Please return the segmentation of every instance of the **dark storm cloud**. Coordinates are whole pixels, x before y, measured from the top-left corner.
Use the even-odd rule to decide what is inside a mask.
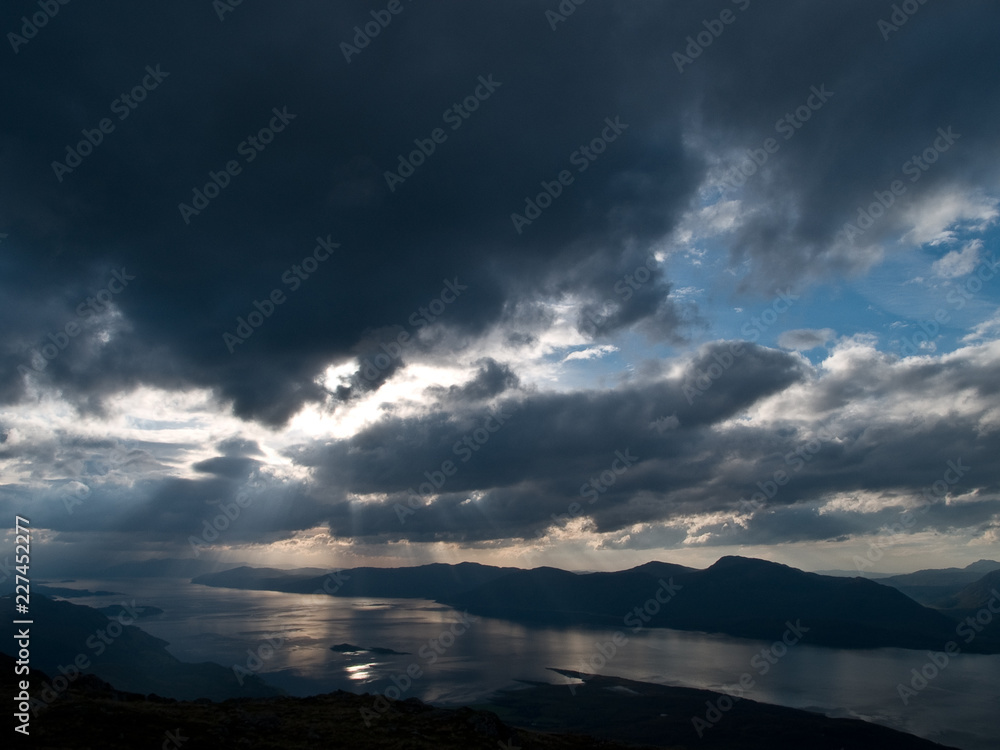
[[[900,30],[883,36],[875,22],[891,13],[890,3],[741,0],[737,2],[586,3],[553,32],[544,13],[553,2],[412,3],[348,62],[341,48],[373,12],[369,3],[242,4],[220,21],[210,2],[189,0],[147,7],[111,0],[68,6],[16,50],[4,48],[0,90],[13,115],[0,124],[0,148],[7,159],[0,194],[0,403],[27,403],[41,391],[59,394],[88,414],[109,414],[108,397],[146,385],[181,391],[204,387],[240,418],[280,427],[307,403],[352,404],[416,361],[450,362],[495,328],[514,349],[535,344],[555,320],[552,303],[575,302],[569,320],[596,341],[635,331],[656,342],[681,343],[703,312],[677,294],[670,263],[647,262],[685,213],[717,198],[704,181],[764,160],[740,187],[723,186],[723,197],[742,199],[741,222],[721,241],[745,287],[762,290],[860,271],[873,261],[867,246],[903,235],[907,207],[946,188],[954,194],[998,182],[997,5],[928,3]],[[658,524],[705,513],[733,514],[781,470],[791,477],[745,523],[705,527],[709,544],[840,539],[891,521],[898,505],[933,488],[954,461],[971,468],[947,489],[962,502],[935,499],[914,530],[986,529],[997,524],[998,432],[982,414],[940,407],[941,394],[995,400],[1000,376],[989,351],[901,365],[886,355],[814,369],[801,356],[749,344],[734,358],[731,341],[701,346],[675,375],[673,362],[643,365],[611,390],[546,393],[524,386],[513,355],[482,359],[466,384],[427,389],[429,413],[406,417],[391,405],[353,437],[304,442],[287,452],[307,480],[270,475],[257,442],[231,436],[206,453],[202,446],[93,440],[64,433],[43,441],[3,428],[0,457],[15,480],[0,488],[0,505],[10,512],[30,505],[34,525],[55,531],[56,542],[182,550],[245,491],[253,498],[221,535],[220,543],[267,542],[324,524],[340,539],[480,542],[540,536],[552,525],[583,517],[617,548],[682,539],[676,528],[623,538],[636,523]],[[879,221],[852,242],[837,233],[897,178],[907,187]],[[864,490],[889,506],[872,512],[823,509],[820,498]],[[678,60],[725,8],[735,20],[678,71]],[[21,3],[0,13],[0,32],[18,31],[37,3]],[[780,393],[792,414],[761,421],[745,413]],[[949,145],[926,171],[906,172],[906,162],[937,141]],[[328,386],[318,377],[330,364],[356,366],[349,384]],[[443,477],[445,460],[457,467],[427,499],[410,506],[409,491]],[[827,342],[826,331],[798,330],[783,342],[797,349]],[[77,164],[66,157],[87,136],[98,143]],[[204,204],[191,193],[211,182],[224,185]],[[400,166],[422,148],[424,164]]]
[[[641,493],[659,476],[650,467],[659,459],[683,460],[700,434],[768,394],[777,393],[803,377],[802,363],[793,356],[750,345],[745,359],[746,378],[720,378],[700,403],[689,404],[677,381],[637,384],[602,393],[540,394],[517,391],[517,379],[507,366],[487,358],[470,380],[442,400],[443,407],[422,418],[386,417],[348,439],[302,444],[289,455],[313,474],[307,483],[278,479],[261,468],[258,461],[240,454],[255,452],[253,443],[233,437],[219,444],[226,454],[192,464],[201,477],[157,479],[139,472],[126,483],[120,475],[103,481],[80,470],[41,491],[18,485],[0,489],[4,507],[36,499],[35,524],[54,530],[63,543],[82,533],[133,534],[136,541],[176,545],[175,552],[188,551],[189,541],[228,509],[233,514],[240,492],[251,498],[219,535],[219,543],[277,540],[299,530],[327,524],[336,536],[383,539],[476,541],[540,535],[551,522],[550,513],[564,513],[568,504],[580,498],[580,485],[615,464],[617,454],[638,458],[603,504],[627,504],[632,493]],[[440,497],[401,525],[393,505],[408,502],[408,491],[437,476],[446,460],[459,468],[447,478]],[[650,427],[663,414],[676,414],[684,432],[659,434]],[[44,474],[50,474],[68,451],[53,443]],[[385,494],[385,501],[356,497]],[[661,507],[657,519],[671,512]],[[483,497],[470,502],[472,492]]]
[[[235,479],[244,478],[248,476],[260,465],[260,461],[243,457],[221,456],[208,459],[195,463],[192,468],[199,472],[213,474],[220,477]]]
[[[217,443],[216,448],[226,456],[236,457],[253,456],[262,456],[263,452],[257,442],[236,436]]]
[[[998,142],[985,123],[997,115],[997,98],[982,96],[977,86],[995,87],[983,78],[997,63],[997,51],[989,46],[976,20],[995,22],[998,9],[979,3],[956,12],[955,6],[928,3],[906,26],[884,38],[875,23],[893,13],[890,3],[756,3],[739,22],[749,21],[755,28],[744,36],[724,37],[685,73],[685,84],[705,92],[700,112],[710,140],[759,151],[767,137],[776,139],[779,149],[743,187],[743,196],[756,211],[729,243],[734,260],[750,259],[757,270],[749,282],[766,290],[774,280],[848,272],[866,267],[869,261],[862,249],[880,240],[896,239],[904,228],[901,206],[942,186],[964,191],[995,182]],[[852,245],[838,249],[831,246],[845,223],[857,221],[859,205],[866,207],[895,180],[903,181],[907,193]],[[939,140],[938,128],[950,127],[961,137],[925,171],[906,163]],[[809,112],[813,86],[834,92],[819,108]],[[745,65],[733,76],[735,55],[742,55]]]
[[[427,389],[427,394],[438,400],[451,404],[488,400],[509,390],[518,388],[520,380],[509,365],[498,362],[492,358],[485,358],[477,363],[478,371],[472,380],[462,385],[451,386],[446,389],[437,385]]]
[[[415,350],[426,351],[427,346],[411,336],[409,332],[401,326],[395,326],[372,331],[367,331],[364,340],[353,348],[358,365],[357,369],[351,376],[348,385],[338,385],[334,390],[335,401],[344,402],[358,399],[377,390],[394,375],[406,366],[403,354]],[[406,347],[405,353],[403,347],[404,343]]]
[[[892,397],[919,400],[933,400],[943,395],[966,391],[985,399],[996,395],[1000,387],[1000,364],[985,350],[970,349],[964,356],[924,360],[920,359],[908,361],[904,366],[892,367],[897,361],[896,356],[878,353],[851,362],[851,366],[838,369],[822,379],[815,393],[814,406],[822,412],[843,407],[860,399],[866,399],[874,402]]]
[[[892,359],[874,365],[857,355],[849,367],[813,368],[799,356],[753,345],[696,400],[684,396],[683,385],[729,347],[726,341],[707,346],[671,377],[648,375],[608,391],[548,393],[506,389],[484,403],[475,385],[506,382],[504,365],[488,360],[457,393],[463,395],[422,417],[403,418],[391,414],[343,440],[324,438],[289,449],[288,457],[311,474],[306,481],[278,478],[240,455],[218,456],[195,464],[199,477],[159,479],[137,471],[124,483],[120,474],[83,473],[58,444],[33,453],[67,477],[38,492],[17,484],[0,488],[0,504],[10,510],[32,502],[34,524],[57,531],[57,539],[67,543],[78,534],[133,535],[136,541],[180,553],[242,495],[250,499],[219,535],[218,544],[275,541],[302,530],[327,525],[335,537],[369,541],[450,541],[470,544],[537,538],[576,519],[584,519],[597,531],[619,535],[604,542],[607,549],[644,549],[678,542],[679,528],[660,525],[715,513],[723,518],[699,529],[704,544],[758,544],[841,539],[891,526],[907,506],[920,508],[907,531],[987,533],[1000,519],[1000,471],[994,459],[1000,449],[1000,432],[983,428],[979,414],[933,408],[937,394],[955,392],[955,383],[985,384],[997,366],[983,351],[968,350],[935,368],[916,368]],[[789,405],[791,388],[801,392],[790,418],[762,423],[744,418],[747,410],[776,395]],[[856,389],[849,401],[830,407],[828,394],[850,380]],[[240,454],[253,445],[232,438],[222,443]],[[863,494],[861,506],[850,510],[844,499]],[[839,506],[824,506],[836,494]]]
[[[935,532],[962,531],[977,536],[981,532],[995,527],[1000,514],[1000,500],[983,500],[948,506],[941,504],[928,506],[925,513],[920,510],[907,515],[904,507],[886,507],[874,512],[866,512],[839,510],[822,512],[816,507],[780,507],[756,514],[746,520],[745,528],[732,521],[706,526],[698,531],[711,536],[706,543],[711,546],[746,545],[766,545],[818,541],[841,541],[854,535],[880,534],[882,547],[902,543],[908,534],[930,531]],[[625,543],[621,546],[627,548],[642,548],[639,544]]]
[[[31,478],[62,477],[59,481],[76,480],[86,482],[92,477],[98,478],[113,472],[127,474],[152,472],[166,469],[189,445],[151,441],[130,441],[126,443],[114,439],[87,437],[59,431],[53,438],[42,440],[17,439],[5,441],[0,451],[0,461],[5,461],[7,470],[23,473]]]
[[[682,304],[669,295],[672,288],[662,267],[647,253],[640,252],[635,248],[624,248],[611,265],[606,255],[593,255],[560,272],[554,284],[555,293],[574,293],[586,299],[577,317],[577,330],[594,337],[608,336],[633,325],[653,340],[682,341],[681,329],[685,322],[693,322],[697,315],[691,304]]]
[[[788,354],[748,344],[740,369],[719,378],[700,400],[689,402],[680,385],[710,358],[710,350],[699,357],[681,379],[629,385],[611,391],[562,394],[525,394],[501,400],[488,409],[459,399],[425,418],[385,418],[349,439],[330,444],[302,445],[290,454],[297,463],[310,468],[318,496],[324,486],[360,495],[387,494],[386,501],[368,500],[339,505],[331,513],[330,523],[337,534],[398,537],[424,541],[441,538],[469,540],[538,535],[551,523],[551,515],[565,513],[568,504],[581,499],[581,485],[613,466],[622,467],[618,454],[629,457],[629,469],[603,490],[601,506],[585,506],[597,522],[623,512],[632,519],[608,521],[614,528],[642,519],[641,502],[631,502],[633,496],[653,488],[660,494],[689,482],[703,483],[705,476],[680,468],[664,485],[660,462],[683,468],[706,448],[711,426],[732,416],[764,397],[780,391],[805,377],[802,361]],[[441,497],[400,524],[395,503],[407,504],[411,492],[428,495],[421,487],[437,481]],[[672,432],[658,432],[653,425],[665,416],[674,416],[681,428]],[[659,520],[677,511],[677,507],[660,503],[647,514]],[[485,493],[483,498],[466,503],[471,493]],[[455,469],[447,477],[446,461]]]
[[[944,127],[953,126],[962,138],[905,197],[945,184],[958,188],[995,181],[997,158],[996,6],[930,4],[886,41],[875,24],[890,8],[868,3],[748,3],[588,4],[552,32],[541,2],[410,4],[348,64],[340,48],[371,15],[369,3],[242,5],[220,21],[209,2],[180,2],[140,8],[122,1],[66,7],[18,51],[7,50],[1,94],[18,111],[0,130],[8,167],[0,184],[3,267],[0,325],[9,332],[0,355],[0,398],[9,403],[25,397],[23,369],[48,363],[32,377],[97,413],[107,395],[142,384],[210,388],[241,417],[281,425],[303,405],[328,396],[314,379],[327,364],[356,356],[372,330],[402,326],[453,277],[470,287],[445,314],[447,324],[473,336],[502,319],[513,304],[560,292],[566,276],[585,304],[598,305],[694,201],[709,162],[706,151],[741,154],[775,135],[775,122],[807,100],[814,85],[836,92],[780,149],[742,189],[755,214],[731,239],[733,261],[752,260],[750,285],[864,266],[862,253],[832,249],[836,231]],[[633,325],[657,339],[675,339],[684,319],[669,298],[670,281],[659,277],[603,322],[596,335]],[[726,7],[737,19],[681,73],[672,58]],[[575,178],[520,235],[509,220],[565,169]],[[177,208],[234,159],[241,169],[187,225]],[[383,176],[439,127],[447,138],[392,192]],[[104,118],[114,126],[71,173],[51,168]],[[628,124],[581,173],[570,159],[575,151],[607,131],[606,117]],[[262,323],[230,351],[222,337],[257,313]],[[864,236],[865,241],[898,231],[898,208]],[[467,119],[443,113],[478,90],[482,97]],[[5,10],[0,25],[18,33],[29,5]],[[279,129],[260,152],[240,144],[264,127]],[[114,295],[89,314],[78,309],[110,284]],[[340,245],[320,263],[313,252],[320,237]],[[120,100],[137,85],[145,88],[135,109]],[[112,271],[135,277],[118,292]],[[273,289],[285,295],[265,317]]]
[[[706,513],[755,513],[747,529],[707,527],[713,545],[738,536],[741,543],[834,539],[873,530],[914,500],[928,507],[913,531],[970,528],[990,523],[999,509],[991,495],[1000,487],[1000,475],[992,458],[1000,448],[997,433],[981,430],[978,415],[925,413],[907,408],[905,417],[882,412],[877,404],[896,398],[929,403],[939,393],[953,392],[954,384],[986,382],[997,365],[973,353],[916,375],[903,366],[867,368],[862,361],[834,373],[814,371],[794,355],[755,346],[690,404],[681,387],[729,347],[722,342],[703,349],[675,379],[633,383],[600,393],[526,394],[500,409],[506,422],[471,452],[464,442],[489,412],[478,413],[462,403],[424,418],[386,420],[334,444],[302,446],[291,453],[295,462],[312,469],[311,491],[322,497],[324,488],[367,496],[347,503],[334,500],[328,519],[335,535],[418,541],[446,540],[470,542],[511,537],[533,538],[574,518],[588,518],[597,532],[615,532],[640,523],[658,523]],[[802,427],[802,413],[769,426],[729,420],[764,398],[793,386],[807,387],[801,408],[815,415],[812,427]],[[820,499],[860,492],[880,495],[887,510],[819,513]],[[847,409],[823,407],[828,391],[863,374]],[[947,496],[967,496],[960,504],[946,502]],[[444,462],[451,461],[456,470],[446,478]]]
[[[191,544],[213,545],[262,544],[286,538],[294,531],[313,527],[326,521],[330,509],[306,496],[302,487],[262,473],[249,477],[214,476],[206,479],[141,479],[129,484],[92,482],[89,488],[79,483],[67,483],[41,491],[15,487],[0,488],[0,505],[12,511],[14,507],[30,513],[33,525],[53,531],[53,545],[83,541],[88,535],[118,541],[91,561],[98,566],[123,548],[140,548],[144,545],[157,544],[174,554],[185,556],[204,549]]]

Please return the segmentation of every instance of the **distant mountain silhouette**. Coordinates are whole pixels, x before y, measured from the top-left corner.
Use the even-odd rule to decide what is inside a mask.
[[[930,569],[920,570],[913,573],[891,576],[880,581],[894,586],[939,586],[964,585],[972,582],[980,578],[985,574],[1000,569],[1000,562],[985,560],[980,560],[963,568]]]
[[[953,599],[948,603],[949,607],[972,610],[976,610],[986,607],[988,603],[996,597],[996,593],[1000,591],[1000,568],[988,573],[981,578],[960,590]]]
[[[621,625],[624,614],[653,597],[661,586],[660,579],[677,579],[698,572],[685,566],[655,562],[625,571],[578,574],[550,567],[514,571],[466,593],[440,601],[477,614],[547,624],[573,624],[580,623]]]
[[[957,595],[962,588],[980,579],[983,575],[1000,569],[1000,562],[989,560],[980,560],[963,568],[927,569],[908,574],[898,575],[880,579],[879,582],[896,588],[917,601],[928,606],[941,607],[948,607],[947,602]]]
[[[230,568],[241,563],[223,563],[210,559],[174,558],[154,558],[146,560],[130,562],[113,565],[96,573],[93,577],[100,579],[115,578],[154,577],[178,577],[187,578]]]
[[[34,594],[31,599],[30,651],[32,668],[41,669],[56,678],[66,674],[74,676],[75,664],[86,665],[83,671],[107,681],[124,691],[187,700],[202,698],[217,700],[240,697],[263,697],[280,695],[281,691],[268,685],[255,676],[243,676],[242,686],[231,669],[211,662],[197,663],[181,662],[166,650],[167,642],[152,636],[130,623],[130,617],[112,619],[95,609]],[[16,653],[15,636],[18,626],[12,624],[12,618],[5,618],[0,627],[0,651],[12,656]],[[0,597],[4,611],[13,612],[13,596]]]
[[[877,580],[890,577],[894,574],[871,571],[865,571],[838,569],[831,569],[829,570],[823,570],[811,571],[817,574],[838,577],[849,577],[847,578],[860,577]]]
[[[437,563],[405,568],[379,568],[363,567],[317,576],[304,576],[274,569],[242,567],[226,571],[196,577],[191,582],[203,585],[255,590],[268,590],[292,593],[310,593],[321,591],[335,596],[442,599],[472,589],[518,569],[496,567],[467,562],[454,565]]]
[[[235,568],[194,577],[191,582],[200,584],[207,580],[213,581],[209,585],[231,588],[269,590],[284,590],[274,586],[280,586],[284,582],[300,582],[311,577],[311,574],[297,574],[292,571],[273,568],[256,568],[248,566],[241,566]]]
[[[922,605],[896,589],[868,579],[825,576],[754,558],[724,557],[705,570],[656,561],[626,571],[579,574],[550,567],[531,569],[499,568],[469,563],[454,565],[437,564],[395,569],[361,568],[342,571],[338,583],[325,589],[334,596],[428,598],[480,615],[547,625],[591,624],[612,627],[664,627],[770,640],[781,637],[790,623],[800,622],[808,630],[802,640],[815,645],[850,648],[895,647],[938,650],[955,637],[956,619]],[[332,581],[331,577],[303,578],[268,569],[241,568],[195,578],[197,584],[301,593],[313,593]],[[1000,639],[985,633],[965,650],[1000,654]]]
[[[908,648],[940,648],[954,636],[955,621],[923,606],[892,588],[864,578],[847,579],[808,573],[777,563],[742,557],[724,557],[706,570],[692,570],[676,566],[671,581],[682,588],[669,603],[647,610],[648,620],[642,625],[722,633],[735,636],[766,639],[780,638],[789,623],[801,622],[808,630],[803,642],[845,648],[893,646]],[[626,571],[577,576],[550,569],[520,571],[445,602],[475,614],[552,624],[583,621],[625,624],[627,614],[654,596],[664,577],[639,568]]]
[[[1000,562],[991,560],[981,559],[965,567],[965,570],[984,574],[992,572],[1000,569]]]
[[[960,628],[958,641],[964,650],[972,650],[972,646],[961,645],[971,638],[970,644],[982,642],[1000,642],[1000,570],[994,570],[950,596],[943,599],[939,604],[942,612],[952,617],[960,623]]]

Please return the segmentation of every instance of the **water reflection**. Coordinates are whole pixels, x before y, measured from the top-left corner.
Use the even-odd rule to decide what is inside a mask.
[[[917,700],[904,707],[894,688],[925,660],[924,652],[896,649],[847,651],[810,646],[807,637],[762,676],[750,665],[765,643],[723,636],[655,629],[634,632],[623,626],[618,637],[628,639],[606,659],[614,629],[531,627],[487,617],[472,621],[459,636],[446,637],[450,627],[462,621],[462,614],[432,601],[398,599],[348,598],[209,588],[171,579],[139,579],[125,581],[77,581],[74,587],[123,591],[138,603],[161,607],[165,613],[138,621],[144,630],[170,643],[169,651],[184,661],[215,661],[225,665],[242,664],[264,639],[280,635],[285,641],[263,665],[262,677],[292,694],[301,696],[341,689],[365,692],[380,692],[415,665],[421,672],[406,695],[441,703],[471,703],[522,680],[569,681],[545,669],[555,667],[660,683],[718,690],[735,683],[749,670],[756,680],[747,697],[761,701],[867,719],[968,750],[993,750],[1000,745],[1000,728],[993,719],[1000,697],[1000,656],[959,656]],[[410,653],[403,655],[342,654],[330,650],[331,645],[344,642]],[[117,603],[122,597],[84,597],[74,601],[94,607]]]

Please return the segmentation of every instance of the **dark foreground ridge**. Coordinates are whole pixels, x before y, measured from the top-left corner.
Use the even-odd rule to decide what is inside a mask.
[[[744,700],[739,702],[699,739],[690,718],[705,710],[706,701],[717,703],[724,695],[708,691],[655,685],[616,678],[554,670],[586,679],[571,691],[567,685],[531,684],[528,688],[503,692],[487,706],[446,709],[433,707],[414,698],[398,701],[341,691],[304,698],[239,698],[222,702],[174,700],[119,691],[93,675],[82,676],[30,722],[33,748],[99,748],[109,750],[142,747],[169,747],[190,750],[238,748],[350,748],[357,750],[389,748],[457,750],[506,748],[510,750],[731,750],[843,750],[943,750],[945,746],[858,720],[828,718],[821,715]],[[14,695],[12,658],[0,653],[0,670],[5,694]],[[33,682],[49,681],[46,675],[34,670]]]
[[[624,742],[696,750],[905,750],[932,750],[947,747],[931,741],[857,719],[831,718],[818,713],[730,697],[713,691],[654,684],[553,668],[554,672],[583,681],[573,685],[527,682],[528,688],[502,692],[489,703],[479,706],[494,711],[507,723],[543,731],[572,727],[576,731]]]
[[[39,750],[73,749],[128,750],[163,747],[187,750],[226,750],[230,748],[313,750],[320,748],[443,750],[494,750],[498,747],[527,750],[637,750],[636,746],[578,735],[552,734],[512,728],[487,711],[468,708],[439,709],[412,698],[405,701],[389,701],[378,711],[372,711],[376,696],[355,694],[342,691],[304,698],[239,698],[217,703],[206,701],[181,701],[120,691],[93,675],[83,675],[30,722],[30,746]],[[15,696],[13,659],[0,653],[4,695]],[[50,681],[46,674],[33,669],[32,682]]]

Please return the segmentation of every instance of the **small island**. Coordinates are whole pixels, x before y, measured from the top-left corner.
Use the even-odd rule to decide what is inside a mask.
[[[331,650],[340,653],[372,653],[380,655],[410,655],[410,652],[399,652],[389,648],[373,647],[362,647],[347,643],[342,643],[331,646]]]

